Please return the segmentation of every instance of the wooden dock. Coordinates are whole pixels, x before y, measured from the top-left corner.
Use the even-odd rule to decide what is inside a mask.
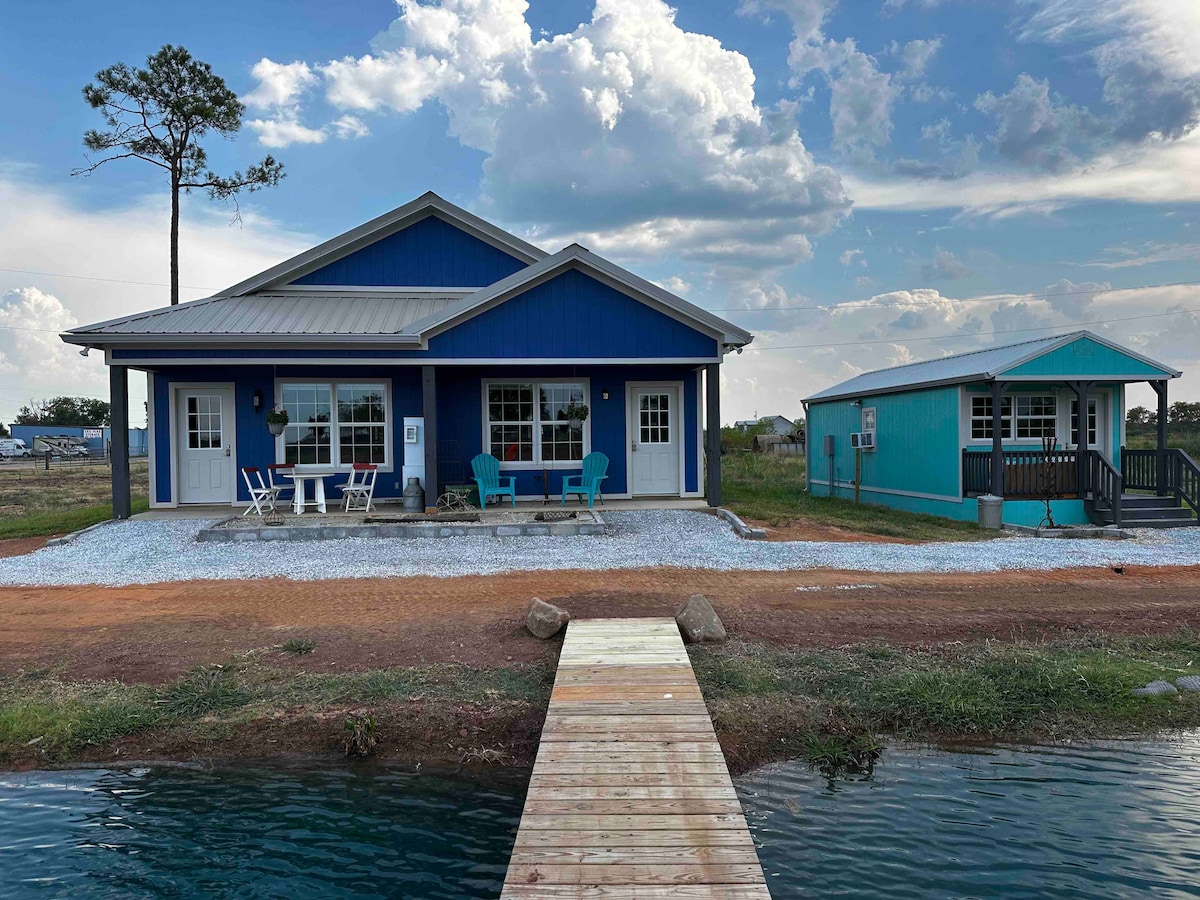
[[[672,618],[579,620],[569,623],[540,745],[501,900],[560,900],[564,898],[627,900],[668,897],[683,900],[769,900],[764,875],[678,628]]]

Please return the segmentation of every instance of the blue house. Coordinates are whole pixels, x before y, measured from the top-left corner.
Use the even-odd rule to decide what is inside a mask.
[[[210,297],[77,328],[63,335],[65,342],[102,350],[110,372],[114,435],[126,433],[128,371],[147,372],[149,383],[150,498],[152,507],[248,502],[238,468],[281,462],[332,473],[326,487],[342,482],[354,461],[378,464],[377,497],[399,497],[408,475],[421,478],[429,507],[446,485],[470,481],[470,460],[481,451],[498,457],[503,474],[515,476],[518,499],[558,495],[563,476],[579,472],[584,455],[601,450],[611,460],[604,492],[607,497],[720,497],[719,428],[710,429],[707,467],[702,419],[719,423],[719,367],[725,353],[750,343],[752,335],[575,244],[551,255],[431,193]],[[129,515],[127,451],[113,438],[115,516]],[[277,438],[268,431],[265,414],[274,407],[287,410],[290,422]],[[588,406],[588,417],[574,426],[565,413],[569,404]]]
[[[813,395],[807,401],[809,487],[818,496],[858,497],[862,502],[974,521],[980,495],[1003,497],[1002,518],[1006,524],[1036,526],[1042,522],[1049,498],[1056,524],[1195,525],[1200,504],[1200,470],[1184,451],[1166,448],[1167,384],[1182,373],[1086,330],[865,373]],[[1148,381],[1159,398],[1157,449],[1125,449],[1125,386]],[[1080,409],[1086,410],[1086,419],[1081,432]]]

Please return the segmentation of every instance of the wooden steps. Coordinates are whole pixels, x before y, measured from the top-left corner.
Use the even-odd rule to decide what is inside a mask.
[[[680,900],[770,900],[765,881],[747,825],[675,621],[669,618],[579,620],[569,624],[541,741],[501,900],[647,900],[670,897]]]

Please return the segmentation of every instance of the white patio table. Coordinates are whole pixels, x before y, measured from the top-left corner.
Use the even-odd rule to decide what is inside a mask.
[[[328,470],[308,470],[286,473],[286,477],[292,478],[295,485],[293,508],[294,513],[298,515],[303,513],[307,507],[315,507],[321,513],[327,513],[324,479],[337,474],[333,469]],[[314,484],[314,500],[306,500],[305,481],[312,480]]]

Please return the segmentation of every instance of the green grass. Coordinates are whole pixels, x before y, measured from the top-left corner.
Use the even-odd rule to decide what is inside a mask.
[[[1170,428],[1167,443],[1169,447],[1183,449],[1194,460],[1200,461],[1200,430],[1185,430],[1178,428]],[[1127,435],[1126,446],[1130,449],[1155,449],[1157,445],[1157,436],[1153,429],[1135,432],[1131,430]]]
[[[69,533],[112,518],[112,504],[108,503],[39,513],[0,520],[0,539],[20,538]],[[149,507],[146,497],[133,497],[132,508],[134,513],[146,511]]]
[[[779,526],[800,520],[880,535],[913,539],[958,541],[983,539],[995,536],[993,532],[981,531],[976,525],[935,516],[910,513],[870,504],[856,504],[847,499],[815,497],[806,492],[805,463],[804,458],[752,453],[726,455],[722,460],[722,488],[724,504],[741,516]]]
[[[47,671],[26,672],[15,676],[0,676],[0,764],[28,758],[34,752],[38,759],[58,763],[69,761],[91,747],[156,728],[172,728],[201,739],[227,738],[256,719],[299,709],[318,714],[326,710],[370,703],[432,701],[439,710],[462,704],[484,707],[518,704],[547,705],[554,669],[547,664],[515,665],[497,669],[480,669],[455,665],[426,666],[341,674],[299,673],[264,665],[253,655],[227,665],[196,668],[163,686],[106,682],[68,682]]]
[[[992,740],[1103,736],[1200,726],[1200,693],[1150,698],[1134,697],[1131,690],[1156,679],[1171,681],[1184,674],[1200,674],[1200,636],[1188,631],[1165,637],[1116,638],[1097,636],[1045,643],[950,645],[928,650],[862,646],[827,650],[781,650],[734,643],[718,649],[692,649],[692,660],[706,699],[738,709],[744,702],[777,709],[807,723],[809,732],[858,734],[882,731],[913,739],[968,737]]]

